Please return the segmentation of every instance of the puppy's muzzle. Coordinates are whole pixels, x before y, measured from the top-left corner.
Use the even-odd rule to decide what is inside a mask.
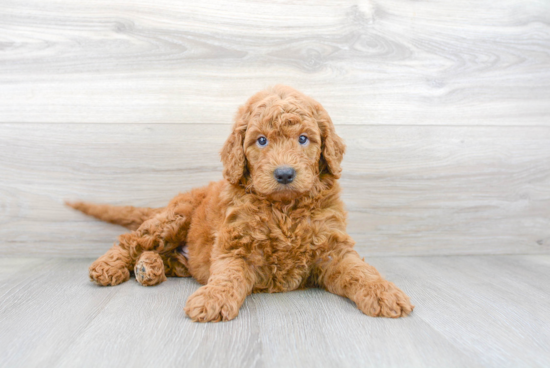
[[[291,183],[294,179],[296,175],[296,171],[292,168],[287,166],[282,166],[274,170],[274,176],[278,183],[283,184],[287,184]]]

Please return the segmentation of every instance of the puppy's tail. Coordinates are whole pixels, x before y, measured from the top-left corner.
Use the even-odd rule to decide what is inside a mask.
[[[136,229],[144,222],[163,210],[163,208],[151,208],[145,207],[139,208],[131,206],[116,206],[105,204],[97,204],[86,202],[73,202],[65,201],[66,205],[98,219],[110,223],[120,225],[132,230]]]

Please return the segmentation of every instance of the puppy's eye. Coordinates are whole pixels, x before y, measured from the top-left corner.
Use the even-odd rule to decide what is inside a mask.
[[[260,147],[265,147],[267,145],[268,141],[266,137],[262,136],[260,136],[257,140],[257,145]]]
[[[305,135],[301,135],[299,138],[299,143],[304,146],[308,144],[309,143],[309,139]]]

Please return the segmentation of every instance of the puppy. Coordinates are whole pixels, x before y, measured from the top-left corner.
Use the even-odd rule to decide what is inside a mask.
[[[256,292],[280,292],[309,287],[319,287],[352,300],[362,312],[370,316],[399,317],[408,315],[414,308],[406,294],[379,274],[376,269],[363,261],[354,249],[354,241],[346,232],[346,212],[340,197],[339,180],[345,147],[325,109],[316,101],[289,87],[276,86],[255,94],[238,110],[232,132],[221,150],[221,157],[224,167],[222,180],[177,196],[164,208],[159,209],[109,206],[78,202],[68,205],[100,219],[125,226],[135,231],[119,236],[119,242],[91,265],[89,271],[91,280],[100,285],[116,285],[128,280],[133,269],[138,282],[146,286],[160,284],[167,276],[192,277],[204,285],[189,297],[184,310],[193,321],[206,322],[228,321],[235,318],[247,295]]]

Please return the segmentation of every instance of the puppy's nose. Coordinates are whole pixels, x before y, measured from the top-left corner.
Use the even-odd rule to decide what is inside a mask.
[[[278,182],[282,184],[286,184],[290,183],[294,180],[296,173],[294,169],[290,167],[286,166],[285,166],[277,168],[274,172],[274,176]]]

